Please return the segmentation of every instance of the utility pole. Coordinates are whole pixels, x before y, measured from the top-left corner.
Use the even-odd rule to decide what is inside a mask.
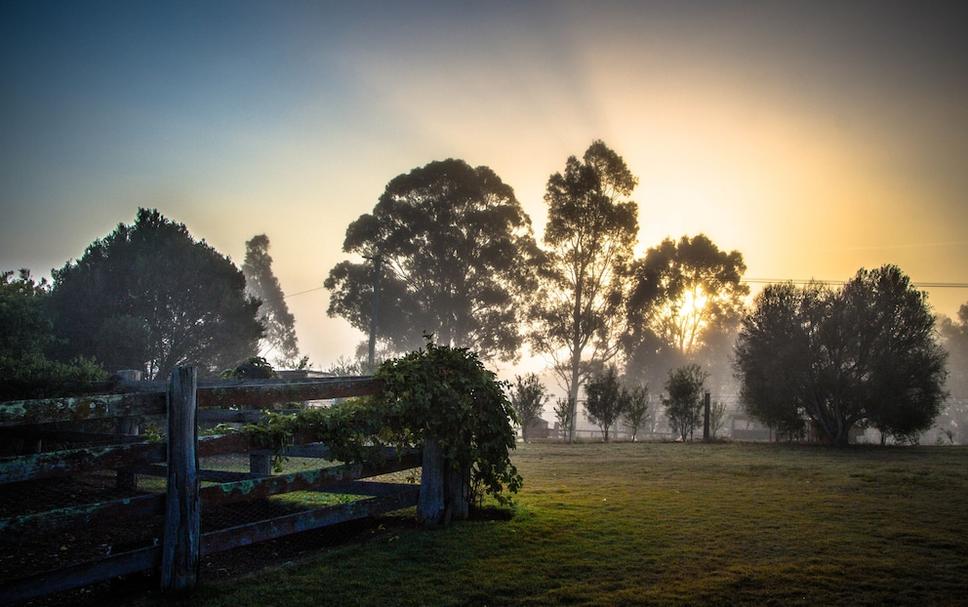
[[[375,369],[375,352],[380,293],[380,284],[382,261],[382,255],[378,253],[372,256],[363,256],[367,259],[370,259],[373,263],[373,289],[371,305],[371,314],[369,326],[368,357],[368,365],[369,373],[373,373]]]

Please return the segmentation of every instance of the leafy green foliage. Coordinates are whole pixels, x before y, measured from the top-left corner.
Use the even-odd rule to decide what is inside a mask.
[[[251,357],[239,363],[233,367],[225,370],[219,375],[225,379],[270,379],[278,377],[270,363],[265,358],[256,356],[257,357]]]
[[[632,441],[636,441],[638,433],[646,423],[649,415],[648,387],[643,385],[637,385],[630,388],[623,387],[620,397],[623,401],[621,408],[623,412],[622,419],[625,425],[630,432]]]
[[[670,371],[665,387],[667,395],[663,402],[672,430],[677,433],[684,442],[699,424],[702,417],[702,400],[704,383],[707,377],[706,373],[699,365],[691,364]]]
[[[438,345],[428,340],[426,348],[384,363],[376,374],[384,386],[380,399],[388,414],[400,428],[417,438],[436,438],[445,458],[459,469],[471,469],[473,487],[500,500],[507,500],[505,492],[516,493],[523,481],[508,456],[516,441],[512,423],[518,421],[506,393],[507,384],[498,380],[493,372],[487,370],[476,354],[467,349]]]
[[[49,287],[44,280],[36,281],[27,270],[22,270],[16,275],[8,270],[0,275],[0,384],[0,400],[38,398],[85,391],[86,384],[105,380],[107,376],[103,369],[90,359],[77,358],[65,363],[48,359],[47,352],[57,344],[48,305]]]
[[[510,460],[510,450],[515,449],[515,414],[505,390],[508,386],[484,367],[477,355],[467,349],[436,345],[429,339],[426,348],[383,363],[375,376],[384,383],[380,396],[348,400],[328,408],[311,408],[291,415],[269,414],[265,423],[245,427],[250,431],[257,432],[265,446],[278,449],[290,444],[297,437],[325,442],[338,460],[368,462],[379,456],[381,446],[415,446],[430,438],[436,439],[446,459],[459,469],[471,469],[473,488],[504,502],[511,501],[508,494],[517,492],[523,480]]]
[[[530,373],[525,376],[516,376],[514,382],[511,386],[510,401],[522,429],[522,437],[526,442],[528,439],[528,429],[533,422],[540,417],[546,402],[550,398],[536,374]]]
[[[472,167],[462,160],[450,159],[431,163],[390,180],[372,213],[362,215],[347,228],[344,251],[382,259],[377,330],[379,339],[398,353],[420,346],[422,332],[433,332],[443,344],[467,346],[487,357],[515,358],[520,344],[518,304],[533,291],[533,259],[539,254],[528,218],[511,189],[488,166]],[[373,264],[343,261],[332,269],[324,285],[332,292],[328,315],[344,317],[360,331],[369,331],[374,279]]]
[[[628,402],[618,378],[617,371],[614,366],[609,366],[603,374],[594,377],[586,384],[585,389],[587,398],[585,404],[586,414],[589,420],[599,426],[604,442],[608,442],[610,429],[625,412],[625,407]]]
[[[623,158],[601,141],[594,141],[580,160],[573,156],[568,158],[563,172],[553,174],[548,181],[544,198],[549,207],[544,239],[547,250],[547,263],[541,274],[540,291],[530,315],[534,328],[531,337],[533,349],[551,356],[556,361],[553,368],[567,392],[574,420],[579,386],[617,353],[618,334],[623,324],[620,311],[627,284],[626,265],[631,257],[638,230],[636,203],[628,199],[637,182]]]
[[[757,298],[754,308],[745,318],[736,351],[737,367],[742,379],[743,398],[750,413],[767,423],[787,430],[808,417],[826,440],[839,445],[847,444],[852,426],[869,424],[897,437],[907,437],[930,427],[939,412],[944,396],[945,352],[935,340],[934,321],[923,292],[919,292],[898,267],[889,265],[873,270],[861,270],[839,290],[834,291],[814,284],[800,289],[790,284],[769,286]]]
[[[157,210],[139,209],[133,225],[120,224],[111,234],[90,244],[82,257],[55,271],[51,299],[56,335],[64,340],[55,357],[64,360],[80,355],[92,357],[110,369],[142,369],[149,377],[164,378],[174,366],[190,362],[199,366],[201,372],[212,374],[254,353],[263,329],[255,317],[260,302],[244,295],[245,279],[231,261],[203,241],[194,240],[185,226],[165,218]]]

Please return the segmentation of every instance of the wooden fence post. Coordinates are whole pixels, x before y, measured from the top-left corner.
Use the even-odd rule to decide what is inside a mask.
[[[442,452],[436,439],[428,438],[424,442],[422,456],[422,463],[421,482],[417,510],[418,521],[429,527],[437,526],[444,522],[445,506],[445,464]]]
[[[195,366],[176,367],[171,374],[168,389],[167,487],[164,531],[162,547],[161,588],[165,593],[189,590],[195,585],[198,573],[200,540],[200,511],[197,448],[197,401],[196,397],[197,377]]]
[[[470,472],[469,467],[455,467],[455,462],[444,462],[445,466],[446,493],[445,498],[447,513],[445,522],[452,520],[465,520],[469,517],[470,494]]]
[[[249,454],[249,468],[251,473],[263,475],[267,476],[272,474],[272,455],[254,454]]]
[[[122,417],[118,419],[116,434],[123,436],[140,435],[140,418],[136,417]],[[120,489],[137,490],[137,475],[132,469],[128,468],[116,470],[116,486]],[[126,370],[117,370],[116,375],[126,384],[136,383],[142,381],[142,372],[138,370],[124,369]]]

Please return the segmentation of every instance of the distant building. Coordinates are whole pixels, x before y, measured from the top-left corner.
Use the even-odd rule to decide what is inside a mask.
[[[529,439],[548,439],[551,433],[549,426],[549,422],[541,418],[535,418],[527,428],[527,435]]]

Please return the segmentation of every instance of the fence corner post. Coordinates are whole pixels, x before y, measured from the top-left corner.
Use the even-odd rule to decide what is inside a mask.
[[[179,592],[191,589],[197,581],[200,546],[200,511],[197,448],[197,374],[194,366],[176,367],[170,377],[167,396],[168,420],[167,455],[167,484],[165,518],[162,547],[161,577],[161,588],[163,592]]]
[[[417,508],[417,518],[424,526],[431,527],[438,526],[444,522],[445,506],[445,464],[442,452],[436,439],[427,437],[424,441],[422,455],[421,483]]]

